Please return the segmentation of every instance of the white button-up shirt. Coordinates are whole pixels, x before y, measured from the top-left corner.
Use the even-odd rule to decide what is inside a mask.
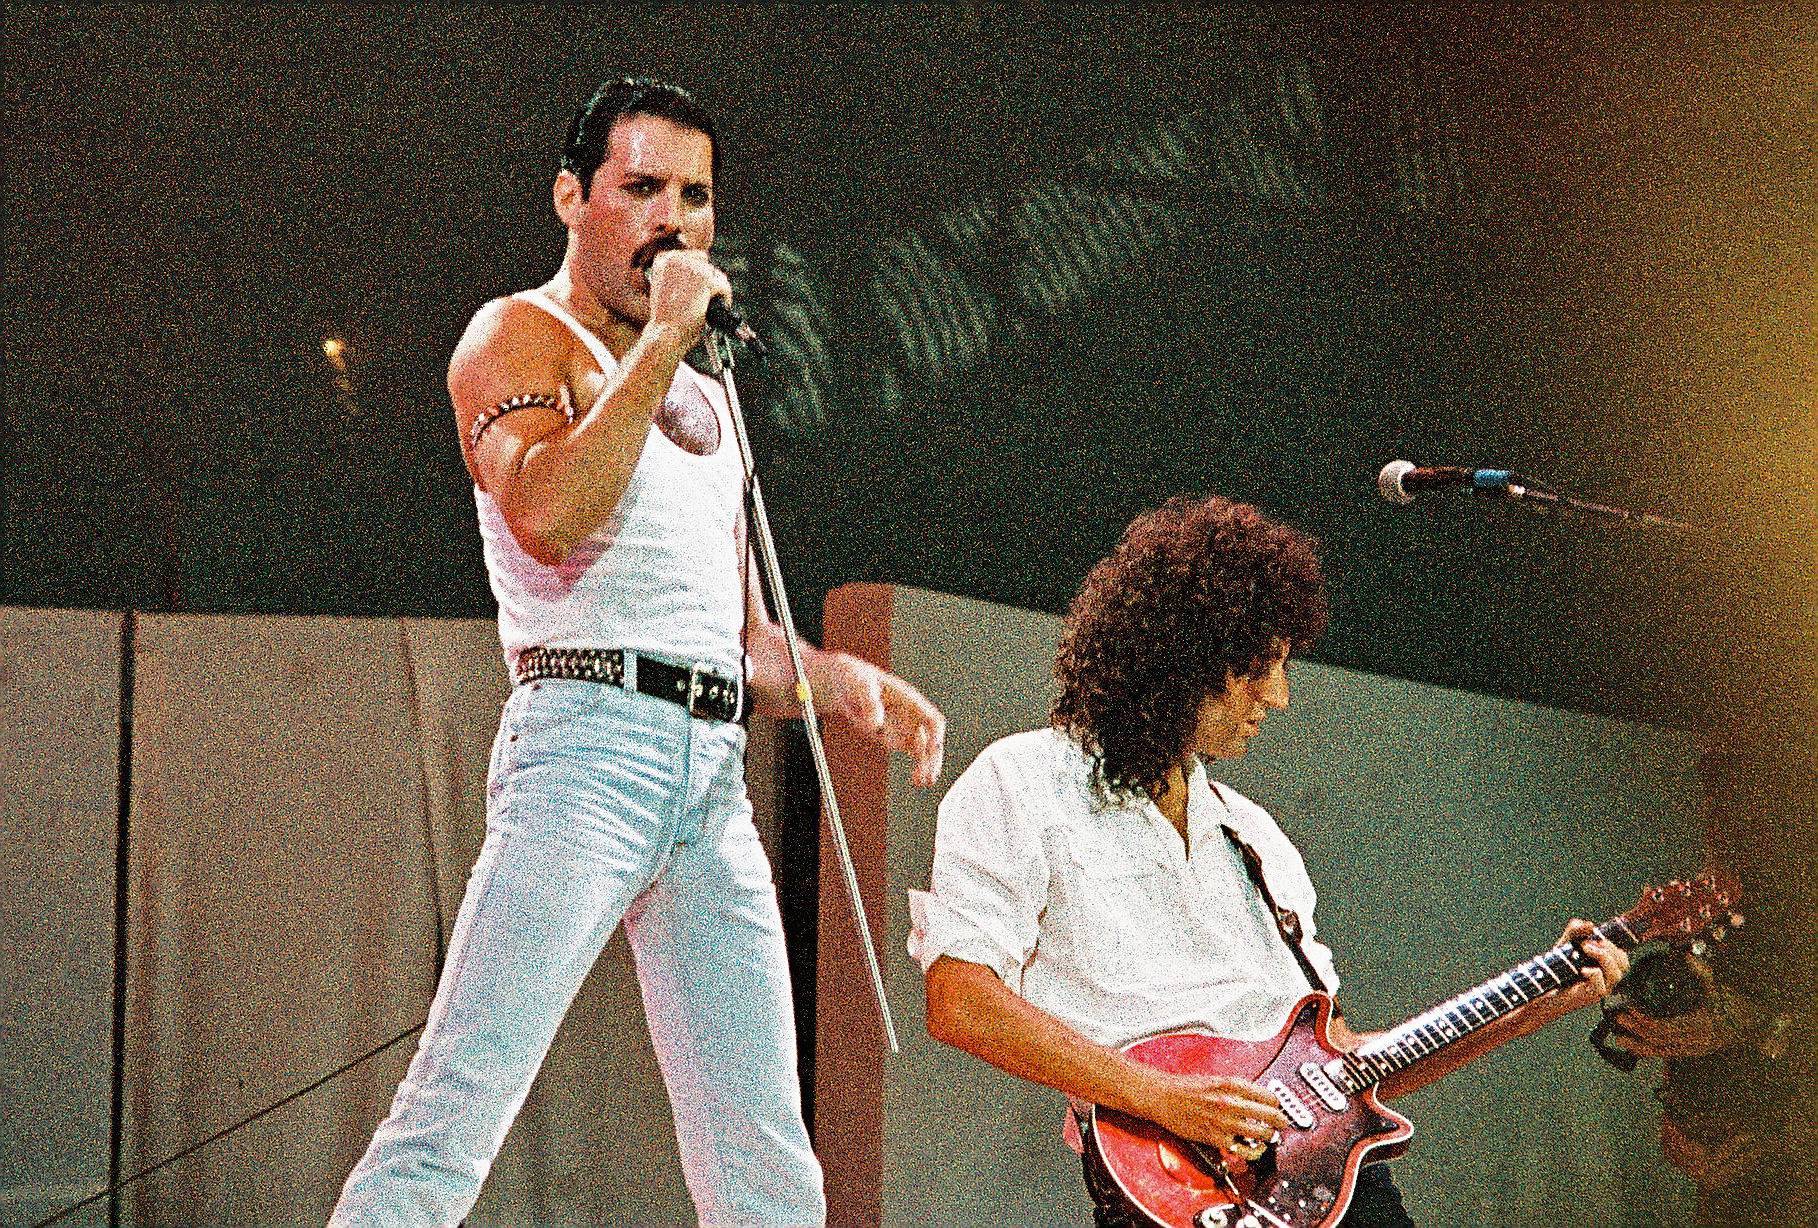
[[[1310,985],[1222,827],[1229,827],[1258,853],[1275,903],[1298,913],[1306,933],[1302,948],[1332,993],[1339,987],[1330,949],[1314,939],[1314,890],[1298,852],[1266,811],[1225,785],[1212,786],[1198,764],[1188,779],[1187,842],[1149,799],[1106,805],[1091,788],[1088,759],[1067,734],[1047,729],[1014,734],[993,744],[960,776],[940,804],[930,892],[911,891],[909,952],[926,971],[942,955],[987,966],[1013,991],[1096,1042],[1114,1045],[1155,1032],[1196,1025],[1237,1040],[1272,1037]]]

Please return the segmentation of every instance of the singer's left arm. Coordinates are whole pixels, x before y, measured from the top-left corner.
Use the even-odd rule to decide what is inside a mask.
[[[818,715],[843,721],[878,747],[907,754],[913,761],[912,780],[919,786],[931,786],[938,780],[944,749],[945,718],[936,706],[910,683],[849,653],[819,649],[804,642],[799,645]],[[775,717],[795,717],[802,713],[795,674],[781,625],[770,616],[760,584],[749,584],[748,628],[749,684],[754,710]],[[755,558],[748,563],[756,576]]]
[[[1628,954],[1611,942],[1594,937],[1594,926],[1588,921],[1573,919],[1567,926],[1560,941],[1576,943],[1588,958],[1583,978],[1566,987],[1541,996],[1500,1019],[1452,1043],[1434,1055],[1386,1078],[1380,1086],[1382,1097],[1390,1100],[1423,1088],[1483,1056],[1508,1041],[1534,1033],[1562,1017],[1605,997],[1626,974],[1629,964]],[[1331,1037],[1334,1043],[1348,1051],[1380,1034],[1352,1032],[1341,1017],[1334,1016]]]

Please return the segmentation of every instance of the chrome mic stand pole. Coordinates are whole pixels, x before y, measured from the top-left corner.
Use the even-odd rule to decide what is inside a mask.
[[[840,812],[806,670],[762,496],[740,402],[732,376],[733,363],[732,342],[715,329],[708,328],[703,339],[710,367],[725,391],[730,417],[745,473],[753,539],[772,596],[796,681],[795,694],[801,706],[803,721],[817,775],[829,831],[832,836],[888,1047],[892,1054],[901,1053]]]

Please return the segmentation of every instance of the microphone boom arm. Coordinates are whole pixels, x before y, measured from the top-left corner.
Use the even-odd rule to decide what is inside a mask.
[[[1535,511],[1575,512],[1638,526],[1687,533],[1697,532],[1695,525],[1675,518],[1608,505],[1566,494],[1504,469],[1474,468],[1455,466],[1419,466],[1399,458],[1384,465],[1376,477],[1377,492],[1387,501],[1400,507],[1414,503],[1417,492],[1467,488],[1473,495],[1490,496],[1527,504]]]
[[[1513,500],[1530,504],[1540,511],[1555,510],[1580,513],[1640,526],[1687,533],[1695,531],[1695,526],[1687,522],[1655,513],[1641,512],[1584,499],[1533,485],[1522,479],[1513,477],[1506,485],[1498,488],[1498,492]]]

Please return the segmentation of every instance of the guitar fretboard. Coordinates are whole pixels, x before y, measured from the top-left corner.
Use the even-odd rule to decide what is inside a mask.
[[[1374,1085],[1540,997],[1581,980],[1587,958],[1572,944],[1562,944],[1426,1011],[1360,1047],[1343,1060],[1357,1090]],[[1636,937],[1620,917],[1596,928],[1596,935],[1626,949],[1635,945]]]

